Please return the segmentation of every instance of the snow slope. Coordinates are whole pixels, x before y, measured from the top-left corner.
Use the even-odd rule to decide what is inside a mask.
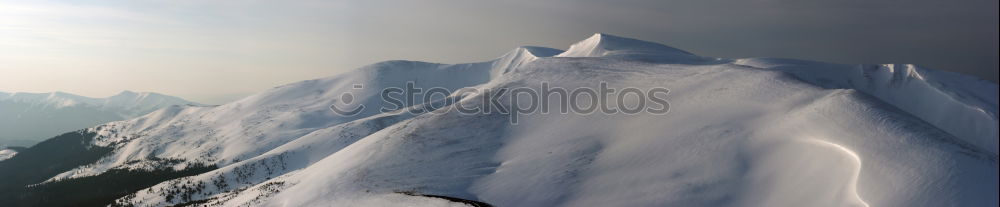
[[[443,199],[410,195],[432,195],[481,201],[502,206],[998,206],[997,123],[997,85],[961,75],[905,65],[846,65],[782,59],[726,59],[703,57],[654,43],[597,33],[564,51],[534,47],[520,47],[492,61],[464,64],[438,64],[410,61],[388,61],[367,66],[342,75],[283,85],[229,104],[215,107],[169,107],[136,119],[114,122],[88,129],[98,134],[93,145],[116,148],[107,158],[53,177],[50,181],[100,174],[110,169],[184,168],[194,163],[216,165],[218,170],[167,181],[117,200],[120,205],[159,206],[185,203],[212,206],[427,206],[460,205]],[[356,116],[340,116],[327,109],[332,104],[349,108],[361,104],[372,110],[388,104],[380,100],[382,87],[404,87],[407,81],[421,87],[496,89],[522,87],[537,88],[543,82],[562,88],[598,87],[601,81],[612,87],[669,88],[669,114],[530,114],[518,116],[519,124],[510,124],[511,116],[495,113],[458,113],[456,107],[480,105],[483,94],[462,94],[431,102],[416,101],[394,113],[366,110]],[[178,159],[184,162],[158,162],[150,157]],[[342,104],[345,92],[353,93],[351,104]],[[429,105],[438,107],[433,113],[418,110]],[[618,105],[613,100],[600,105]]]
[[[92,98],[62,92],[40,93],[0,93],[0,145],[8,144],[17,145],[29,145],[60,134],[69,131],[81,129],[104,123],[138,117],[161,108],[173,105],[199,105],[179,98],[156,93],[124,91],[118,94],[104,98]]]
[[[945,131],[966,141],[982,147],[995,154],[998,150],[997,105],[997,88],[995,84],[972,77],[944,71],[932,70],[909,64],[857,65],[846,65],[768,58],[735,60],[736,64],[782,71],[793,75],[802,80],[824,88],[848,88],[858,90],[891,104]]]

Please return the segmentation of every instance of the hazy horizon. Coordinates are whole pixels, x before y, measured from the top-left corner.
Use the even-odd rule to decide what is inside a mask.
[[[89,1],[0,1],[0,86],[0,92],[43,92],[60,91],[94,97],[106,97],[124,90],[157,92],[209,104],[217,104],[282,84],[334,75],[378,61],[402,59],[446,63],[486,61],[518,46],[527,45],[566,49],[571,44],[599,32],[658,42],[704,56],[719,57],[783,57],[843,63],[911,63],[938,69],[968,74],[997,82],[998,37],[997,1],[965,0],[961,3],[930,1],[801,1],[669,1],[633,0],[610,3],[595,1],[516,1],[494,2],[440,1],[419,3],[406,1],[305,1],[296,3],[259,1],[151,1],[129,2]]]

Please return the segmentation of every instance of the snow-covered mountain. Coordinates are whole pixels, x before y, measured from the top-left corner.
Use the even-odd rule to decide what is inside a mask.
[[[387,61],[363,67],[341,75],[283,85],[228,104],[212,107],[168,107],[135,119],[113,122],[62,136],[66,143],[83,143],[82,150],[107,149],[100,157],[38,181],[34,188],[119,173],[125,170],[147,172],[168,169],[175,173],[211,165],[212,170],[170,179],[117,199],[115,205],[154,206],[178,205],[217,206],[465,206],[481,202],[502,206],[998,206],[998,152],[997,85],[963,75],[901,64],[855,65],[771,58],[728,59],[705,57],[655,43],[597,33],[565,50],[522,46],[492,61],[463,64],[441,64],[411,61]],[[404,87],[410,81],[419,88],[474,89],[539,88],[542,83],[569,89],[600,86],[669,89],[669,114],[614,114],[532,113],[515,117],[498,113],[463,113],[455,108],[483,105],[485,93],[457,94],[425,103],[418,99],[401,113],[366,110],[354,116],[337,115],[328,107],[346,102],[375,110],[386,105],[381,88]],[[415,109],[435,104],[433,113]],[[620,105],[612,100],[598,105]],[[347,102],[344,93],[353,94]]]
[[[18,152],[12,149],[0,149],[0,161],[2,161],[10,158],[16,155],[17,153]]]
[[[85,128],[108,122],[134,118],[167,106],[176,105],[200,105],[180,98],[155,93],[145,92],[141,93],[128,91],[124,91],[116,95],[104,98],[92,98],[62,92],[40,93],[8,93],[0,92],[0,145],[28,146],[43,140],[66,132]]]

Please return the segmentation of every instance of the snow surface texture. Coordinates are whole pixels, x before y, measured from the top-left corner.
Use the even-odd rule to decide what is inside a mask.
[[[91,98],[62,92],[40,93],[6,93],[0,92],[0,145],[24,145],[29,146],[34,143],[67,132],[95,126],[99,124],[138,117],[162,108],[173,105],[200,105],[180,98],[155,93],[124,91],[116,95],[104,98]]]
[[[218,107],[169,107],[136,119],[111,123],[89,129],[99,135],[93,145],[115,147],[111,155],[97,162],[56,176],[54,180],[98,174],[113,168],[183,168],[193,163],[214,164],[220,168],[203,174],[167,181],[117,200],[122,204],[161,206],[196,201],[202,206],[430,206],[461,205],[436,198],[411,196],[406,194],[438,195],[486,202],[499,206],[998,206],[997,123],[997,85],[961,75],[906,65],[846,65],[783,59],[726,59],[701,57],[659,44],[598,33],[566,50],[522,46],[493,61],[465,64],[438,64],[409,61],[388,61],[367,66],[342,75],[285,85]],[[409,80],[421,87],[480,88],[538,87],[542,81],[562,88],[595,87],[604,80],[612,87],[669,88],[669,114],[527,114],[514,126],[506,115],[479,113],[380,113],[369,110],[355,117],[338,116],[326,108],[347,92],[355,94],[353,103],[379,109],[381,87],[402,87]],[[482,93],[448,97],[458,102],[439,110],[480,103]],[[148,157],[186,160],[179,163],[157,163]]]

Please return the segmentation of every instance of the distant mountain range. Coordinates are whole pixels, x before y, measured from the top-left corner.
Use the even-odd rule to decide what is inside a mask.
[[[735,59],[706,57],[652,42],[597,33],[565,50],[537,47],[518,47],[495,59],[482,62],[447,64],[397,60],[377,63],[338,75],[282,85],[225,105],[202,107],[170,106],[137,118],[103,124],[58,135],[0,162],[0,200],[12,206],[405,206],[998,206],[998,85],[972,77],[905,64],[840,64],[777,58],[751,58]],[[529,113],[517,115],[462,111],[468,108],[494,102],[485,91],[525,88],[543,92],[543,85],[568,89],[597,88],[605,84],[618,88],[669,88],[669,112],[665,114],[569,113]],[[412,102],[389,112],[377,110],[389,105],[382,89],[412,87],[420,88],[475,89],[481,93],[454,93],[440,99]],[[330,109],[339,104],[369,108],[346,116]],[[47,101],[40,105],[23,104],[19,107],[55,108],[75,101]],[[595,100],[594,107],[622,106],[630,103]],[[510,109],[515,102],[508,97],[494,104]],[[46,122],[31,122],[45,129]]]
[[[176,105],[188,105],[199,106],[199,104],[176,97],[150,92],[140,92],[124,91],[118,94],[104,98],[92,98],[61,92],[39,93],[10,93],[0,92],[0,146],[30,146],[36,143],[63,133],[94,126],[103,123],[134,118],[167,106]]]

